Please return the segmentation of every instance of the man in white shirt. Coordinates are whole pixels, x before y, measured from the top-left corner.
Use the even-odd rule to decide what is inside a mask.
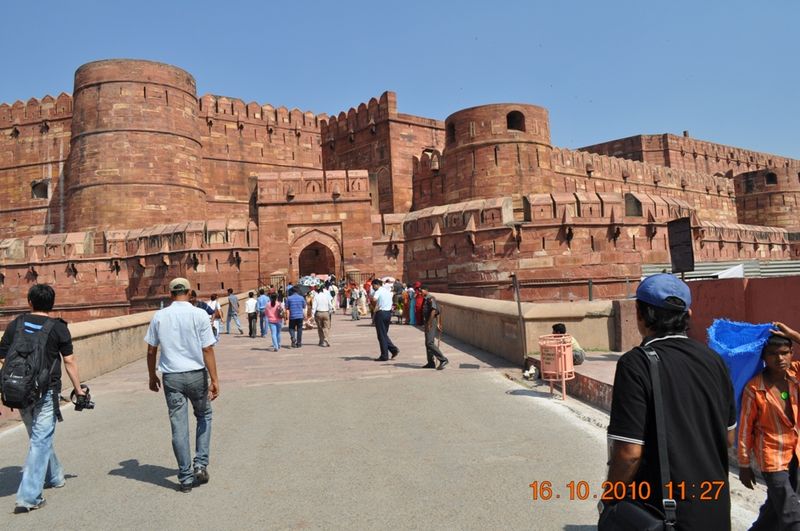
[[[180,492],[190,492],[193,486],[207,483],[212,414],[211,403],[220,393],[213,346],[215,341],[207,313],[189,303],[190,284],[188,280],[176,277],[169,285],[172,301],[171,305],[155,313],[145,337],[150,390],[158,393],[162,383],[156,373],[156,356],[160,346],[161,352],[157,367],[162,372],[163,386],[168,408],[172,434],[172,445],[179,466],[178,479]],[[187,401],[191,402],[197,422],[196,431],[196,454],[193,461],[191,455]]]
[[[380,280],[374,279],[372,285],[373,289],[372,293],[372,297],[375,302],[375,308],[374,323],[380,348],[380,356],[374,361],[388,361],[390,351],[392,360],[399,354],[399,350],[393,343],[388,335],[388,331],[391,321],[393,301],[393,294],[392,290],[393,282],[387,281],[382,287]]]
[[[319,346],[326,347],[330,346],[329,341],[331,322],[331,316],[334,310],[333,299],[328,288],[318,287],[318,291],[313,298],[312,307],[312,314],[317,325],[319,340]]]
[[[257,322],[257,301],[254,292],[250,291],[245,303],[245,311],[248,317],[249,338],[256,338]]]

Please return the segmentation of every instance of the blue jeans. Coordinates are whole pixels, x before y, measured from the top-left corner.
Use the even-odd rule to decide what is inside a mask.
[[[48,391],[34,406],[20,410],[20,414],[30,439],[30,447],[23,470],[22,479],[16,497],[17,506],[32,507],[42,502],[42,492],[46,482],[48,486],[62,486],[65,480],[63,470],[54,451],[53,442],[55,427],[57,421],[54,409],[54,397],[55,391]]]
[[[178,373],[165,373],[162,378],[171,426],[173,450],[179,466],[178,479],[181,484],[191,484],[194,478],[193,467],[207,467],[209,460],[209,454],[212,414],[211,402],[208,397],[208,377],[205,368],[200,370]],[[193,463],[191,457],[187,400],[191,402],[197,422],[196,431],[196,453]]]
[[[260,328],[260,333],[261,337],[265,337],[267,333],[267,325],[268,321],[267,319],[266,312],[262,310],[259,310],[258,313]]]
[[[270,321],[269,325],[272,342],[273,347],[276,351],[280,349],[280,335],[282,327],[282,322],[272,323]]]
[[[242,332],[242,326],[237,313],[231,310],[229,310],[227,314],[226,331],[230,335],[230,328],[231,320],[233,319],[241,334]]]

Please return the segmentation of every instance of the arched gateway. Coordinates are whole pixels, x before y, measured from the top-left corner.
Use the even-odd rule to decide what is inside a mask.
[[[326,246],[316,241],[303,248],[300,253],[298,261],[299,275],[302,277],[313,273],[320,274],[325,274],[336,273],[336,261],[333,252]]]

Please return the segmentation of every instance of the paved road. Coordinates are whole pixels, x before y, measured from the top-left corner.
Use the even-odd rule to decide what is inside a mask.
[[[222,393],[214,406],[210,483],[184,495],[175,491],[176,470],[163,395],[147,391],[146,365],[142,360],[90,382],[98,408],[85,412],[66,411],[65,422],[57,427],[56,448],[69,477],[65,488],[46,492],[47,507],[26,515],[12,515],[14,495],[26,449],[26,435],[18,426],[0,434],[0,528],[135,529],[592,529],[596,516],[594,496],[605,472],[604,414],[574,401],[563,402],[507,379],[506,373],[519,373],[497,358],[446,338],[441,347],[452,363],[444,372],[418,368],[425,362],[421,331],[407,326],[392,326],[390,333],[402,351],[396,361],[375,363],[377,341],[368,321],[352,322],[338,315],[333,326],[332,348],[316,347],[316,331],[307,334],[304,348],[269,352],[270,340],[224,335],[217,349]],[[588,501],[569,500],[568,482],[585,480],[592,486]],[[532,502],[530,482],[552,481],[554,498]]]

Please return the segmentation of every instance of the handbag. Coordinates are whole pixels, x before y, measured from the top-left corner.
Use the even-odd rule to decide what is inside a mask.
[[[614,504],[605,506],[598,522],[598,531],[655,531],[675,529],[677,524],[676,511],[676,503],[674,499],[662,499],[662,510],[637,500],[624,499]],[[661,484],[666,485],[670,484],[669,461],[667,450],[661,386],[659,371],[659,356],[651,346],[636,347],[646,354],[651,368],[650,375],[653,393]]]

